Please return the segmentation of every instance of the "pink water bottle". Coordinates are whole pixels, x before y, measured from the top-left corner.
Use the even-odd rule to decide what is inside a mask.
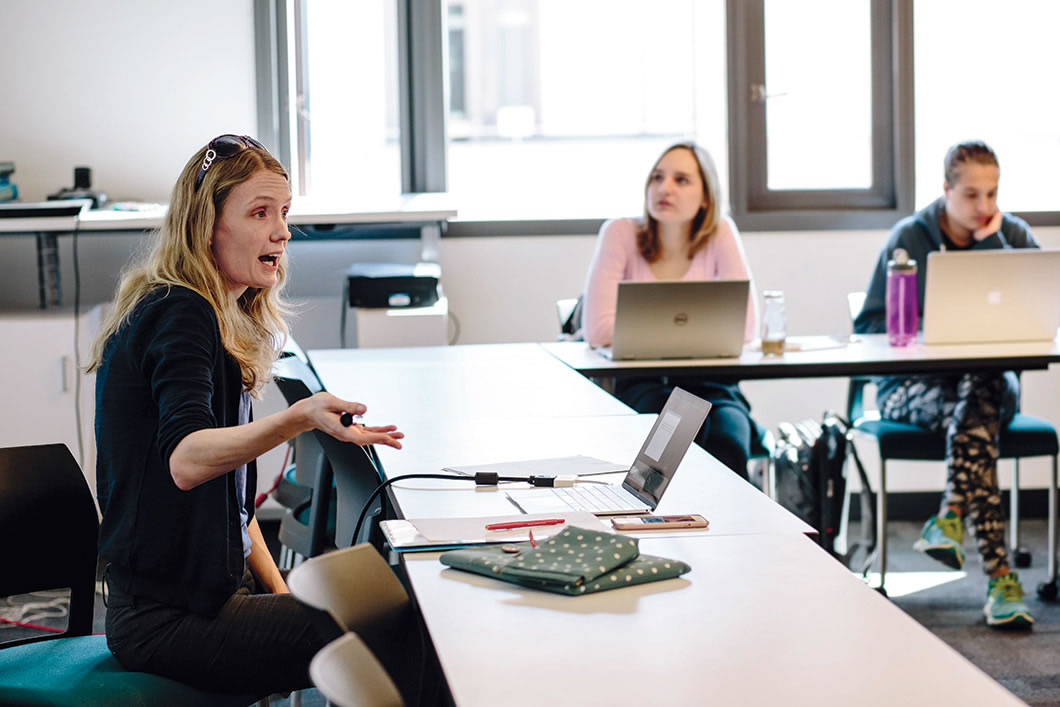
[[[916,261],[910,259],[906,250],[897,247],[887,265],[886,296],[886,325],[890,346],[906,346],[916,339],[918,328],[918,290]]]

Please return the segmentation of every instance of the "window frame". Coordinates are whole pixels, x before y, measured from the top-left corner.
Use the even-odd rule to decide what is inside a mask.
[[[767,185],[766,104],[765,90],[765,45],[764,0],[727,0],[727,43],[729,90],[730,198],[733,219],[745,230],[834,229],[888,227],[913,209],[912,0],[871,0],[872,65],[873,185],[867,189],[770,190]]]
[[[873,186],[866,190],[767,190],[764,102],[759,110],[752,110],[749,86],[764,83],[764,0],[726,0],[728,78],[729,204],[732,217],[743,231],[857,230],[885,229],[914,211],[914,133],[913,0],[872,0]],[[400,145],[403,193],[446,191],[448,80],[445,69],[449,46],[442,0],[390,0],[397,4],[398,27]],[[256,38],[259,133],[285,164],[292,164],[292,124],[299,119],[296,107],[309,99],[298,92],[289,59],[298,45],[295,31],[304,0],[254,0]],[[450,237],[537,235],[574,235],[595,233],[604,218],[615,214],[585,214],[584,218],[496,221],[452,221],[444,235]],[[1035,226],[1060,224],[1060,212],[1035,212],[1018,214]]]

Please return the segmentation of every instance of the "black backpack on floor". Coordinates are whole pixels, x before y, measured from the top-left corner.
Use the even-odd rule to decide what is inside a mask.
[[[826,411],[821,422],[807,420],[796,424],[780,422],[773,459],[777,501],[818,531],[817,539],[823,548],[849,566],[858,550],[864,549],[865,555],[860,568],[863,573],[871,564],[876,545],[875,500],[864,469],[852,442],[850,425],[835,413]],[[846,462],[848,455],[853,461],[861,483],[860,501],[862,537],[858,543],[840,543],[837,549],[837,539],[845,539],[846,521],[849,515],[846,506]]]

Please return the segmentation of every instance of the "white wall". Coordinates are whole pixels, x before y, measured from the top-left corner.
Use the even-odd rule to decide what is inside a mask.
[[[113,200],[167,201],[175,178],[193,151],[220,133],[255,134],[257,127],[252,1],[248,0],[180,0],[5,0],[0,3],[0,26],[3,30],[3,54],[8,63],[0,78],[0,160],[16,162],[14,178],[24,201],[39,201],[62,187],[72,187],[74,165],[93,167],[93,187],[103,189]]]

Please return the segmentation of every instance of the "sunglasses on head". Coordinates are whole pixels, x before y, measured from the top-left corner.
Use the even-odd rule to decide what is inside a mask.
[[[196,177],[195,190],[199,188],[208,169],[216,159],[225,159],[233,157],[248,148],[256,148],[267,152],[266,148],[261,143],[250,137],[231,134],[224,134],[213,139],[207,146],[207,151]]]

